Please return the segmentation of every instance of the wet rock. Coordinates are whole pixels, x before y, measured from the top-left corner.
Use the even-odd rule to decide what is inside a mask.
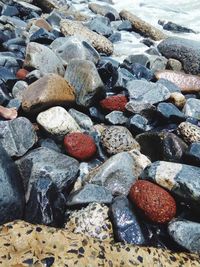
[[[158,46],[159,51],[166,57],[169,58],[173,58],[179,60],[183,65],[183,69],[188,73],[195,74],[199,74],[200,72],[200,53],[199,42],[197,41],[189,40],[177,37],[170,37],[165,40],[161,42]]]
[[[196,33],[193,30],[188,28],[175,23],[170,21],[166,22],[166,21],[159,20],[158,23],[160,25],[162,25],[164,30],[170,31],[176,33]]]
[[[200,91],[200,77],[198,76],[187,74],[185,74],[181,72],[176,72],[168,70],[164,70],[166,71],[159,71],[155,73],[156,78],[159,79],[166,79],[170,81],[179,87],[183,93],[196,93]]]
[[[145,243],[145,238],[142,231],[140,224],[127,198],[123,196],[120,196],[115,198],[110,208],[110,211],[113,225],[115,236],[116,241],[119,242],[125,242],[130,244],[141,245]]]
[[[113,240],[112,224],[111,223],[108,216],[108,207],[103,204],[97,203],[91,203],[85,208],[72,212],[69,218],[69,221],[66,223],[65,228],[72,232],[77,234],[80,233],[85,235],[89,237],[92,237],[99,240],[105,240],[109,241]]]
[[[121,41],[121,33],[117,32],[114,33],[110,36],[108,38],[112,43],[116,43],[120,41]]]
[[[67,201],[67,206],[82,205],[91,203],[95,202],[99,203],[110,204],[112,201],[112,197],[113,199],[111,192],[107,189],[105,187],[93,184],[86,184],[83,188],[70,194]]]
[[[120,126],[112,126],[106,128],[101,135],[101,142],[104,148],[107,152],[107,153],[111,155],[119,153],[124,151],[128,151],[134,149],[140,149],[140,147],[138,143],[135,140],[130,132],[126,127]]]
[[[176,214],[176,203],[172,196],[166,191],[160,187],[148,181],[136,181],[131,188],[129,194],[131,200],[135,203],[138,208],[142,210],[146,217],[152,221],[158,223],[166,223],[170,221]]]
[[[182,63],[179,61],[175,59],[171,58],[167,61],[167,65],[166,68],[170,70],[177,71],[181,71],[182,69]]]
[[[43,75],[51,73],[60,74],[58,75],[64,76],[64,68],[60,59],[56,56],[54,52],[47,47],[43,45],[34,42],[30,42],[27,46],[26,51],[26,57],[24,63],[24,67],[38,69]]]
[[[68,20],[62,20],[61,23],[61,31],[65,36],[78,35],[83,36],[81,37],[85,38],[90,41],[93,47],[99,52],[104,53],[107,55],[109,55],[113,53],[113,46],[111,42],[106,38],[92,31],[83,25],[82,23]]]
[[[19,82],[15,83],[14,87],[12,89],[12,93],[13,97],[19,99],[21,102],[23,98],[23,92],[27,89],[28,85],[25,81],[17,81]]]
[[[34,70],[30,72],[29,72],[26,77],[26,82],[27,80],[28,84],[31,84],[35,82],[41,78],[42,78],[42,75],[40,71],[38,70]]]
[[[8,155],[4,148],[0,145],[1,158],[0,159],[0,177],[1,181],[0,194],[1,203],[0,210],[0,224],[1,224],[12,221],[12,220],[21,219],[23,215],[24,205],[25,203],[24,198],[23,185],[19,173],[15,164],[12,160]]]
[[[105,122],[105,117],[104,115],[100,110],[93,106],[94,107],[91,107],[89,108],[89,112],[90,116],[94,121],[102,123],[103,122]]]
[[[30,37],[30,42],[34,42],[42,44],[51,44],[56,38],[53,33],[51,33],[44,29],[45,28],[40,28],[40,29],[34,32]]]
[[[89,3],[89,5],[88,6],[90,10],[96,14],[97,14],[108,17],[111,20],[109,21],[119,20],[120,18],[119,14],[114,8],[109,5],[100,5],[96,3]]]
[[[65,75],[65,79],[75,88],[76,99],[76,103],[79,105],[85,106],[86,107],[91,106],[94,100],[99,94],[103,94],[103,83],[100,77],[94,64],[95,63],[93,63],[87,60],[83,60],[75,59],[70,61],[67,68]]]
[[[168,231],[170,235],[174,240],[175,241],[183,247],[190,251],[190,252],[199,253],[200,251],[200,244],[199,240],[200,234],[200,224],[198,223],[186,220],[180,220],[178,219],[171,222],[168,227]]]
[[[68,111],[70,115],[71,115],[81,128],[87,131],[91,131],[93,127],[93,123],[89,116],[87,116],[87,115],[72,108]]]
[[[106,37],[109,37],[113,32],[112,28],[110,26],[110,20],[107,18],[99,16],[93,18],[86,24],[89,29],[97,33]]]
[[[148,81],[152,80],[154,75],[153,76],[153,72],[144,66],[138,63],[133,63],[130,68],[130,72],[138,79],[140,79],[138,80],[144,79]]]
[[[157,110],[158,114],[162,117],[160,118],[169,122],[179,122],[185,121],[187,114],[183,115],[185,114],[179,110],[176,106],[170,103],[159,103],[157,107]]]
[[[51,32],[53,30],[50,24],[43,18],[39,18],[33,21],[31,21],[31,26],[32,24],[40,28],[42,28],[48,31],[49,32]]]
[[[197,126],[189,122],[182,122],[178,127],[178,131],[183,139],[184,139],[184,141],[190,144],[191,143],[200,141],[200,127]]]
[[[122,21],[122,22],[118,27],[119,32],[120,31],[124,30],[125,31],[132,31],[133,27],[132,29],[132,25],[130,21],[129,20],[126,20]]]
[[[62,137],[68,133],[72,132],[76,132],[80,130],[80,128],[76,122],[71,116],[64,108],[57,106],[58,107],[53,107],[45,111],[40,113],[37,117],[37,122],[41,127],[45,129],[45,131],[54,136]]]
[[[122,125],[126,123],[128,119],[126,116],[124,116],[123,112],[119,111],[112,111],[112,112],[105,116],[105,118],[110,124],[115,125]]]
[[[175,163],[164,161],[157,161],[148,166],[144,171],[141,176],[144,179],[152,181],[172,192],[176,195],[187,201],[195,203],[199,203],[200,199],[200,183],[199,178],[200,172],[200,168],[193,166],[183,164]]]
[[[197,119],[200,120],[200,100],[198,99],[189,98],[189,100],[188,98],[183,109],[183,113],[184,112],[186,116],[189,116]]]
[[[130,55],[126,58],[124,60],[122,64],[124,66],[129,69],[130,68],[132,64],[137,63],[138,63],[146,67],[149,67],[150,61],[149,62],[149,57],[145,54],[136,54],[134,55]]]
[[[22,107],[25,112],[33,113],[37,113],[43,110],[52,106],[59,105],[69,106],[70,105],[74,102],[75,102],[75,91],[73,87],[63,78],[60,76],[56,74],[48,74],[38,80],[30,85],[28,87],[24,92],[23,94]]]
[[[15,119],[10,121],[0,121],[0,142],[10,157],[11,156],[15,156],[19,157],[24,155],[36,142],[37,141],[37,137],[35,132],[31,123],[27,118],[23,117],[19,117]]]
[[[110,96],[105,99],[100,101],[100,104],[102,108],[109,111],[115,111],[113,110],[122,111],[124,112],[125,111],[125,107],[127,103],[127,97],[123,95],[113,95],[115,96]]]
[[[161,84],[165,86],[170,92],[170,93],[179,92],[180,94],[181,90],[175,83],[174,83],[169,80],[162,78],[161,78],[155,83],[160,84]]]
[[[116,78],[114,74],[113,77],[114,75],[113,79],[113,83],[112,86],[115,88],[126,88],[128,82],[136,79],[136,78],[131,72],[124,68],[118,68]]]
[[[195,142],[191,144],[185,152],[184,157],[184,161],[186,164],[198,166],[199,168],[200,164],[200,142]]]
[[[186,100],[184,95],[178,92],[173,92],[175,93],[171,93],[169,101],[171,102],[176,106],[181,109],[183,108],[186,102]]]
[[[122,10],[120,13],[121,18],[125,20],[129,20],[131,23],[133,27],[133,30],[135,30],[139,32],[145,36],[148,37],[152,38],[154,40],[158,41],[166,38],[166,35],[158,29],[149,24],[130,12],[125,10]]]
[[[150,120],[144,116],[140,115],[141,114],[137,114],[129,118],[128,125],[128,126],[130,129],[132,133],[137,134],[144,132],[149,131],[154,127]]]

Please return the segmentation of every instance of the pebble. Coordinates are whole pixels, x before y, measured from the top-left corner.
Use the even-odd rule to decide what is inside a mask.
[[[119,13],[110,5],[102,5],[95,3],[89,3],[88,6],[90,10],[96,14],[97,14],[107,17],[112,21],[115,20],[119,20],[120,18]]]
[[[199,121],[200,119],[200,100],[198,99],[188,98],[184,106],[183,111],[187,117],[188,116],[198,119]]]
[[[71,108],[68,112],[74,119],[83,130],[90,131],[93,129],[93,123],[90,117],[83,113],[75,109]]]
[[[200,142],[195,142],[191,144],[185,152],[184,157],[184,161],[185,163],[190,165],[194,165],[198,167],[200,167]]]
[[[130,130],[134,135],[137,134],[148,131],[152,129],[153,129],[153,124],[152,126],[150,120],[149,120],[145,117],[139,114],[137,114],[129,118],[128,125],[128,127]]]
[[[181,136],[184,140],[186,142],[190,144],[194,142],[196,142],[200,141],[200,127],[197,126],[189,122],[183,122],[178,126],[178,130]]]
[[[24,89],[25,91],[28,86],[27,82],[23,81],[17,81],[13,87],[12,89],[12,93],[13,97],[19,99],[21,102],[23,98],[23,95]]]
[[[125,107],[127,103],[127,97],[123,95],[113,95],[115,96],[110,96],[100,101],[100,104],[102,108],[109,111],[113,111],[115,110],[124,112],[125,111]]]
[[[171,58],[169,59],[168,59],[166,68],[170,70],[177,71],[182,71],[183,67],[182,68],[182,63],[178,60]]]
[[[181,93],[181,89],[174,83],[169,80],[162,78],[161,78],[155,83],[160,84],[164,85],[168,90],[169,90],[171,94],[177,92]]]
[[[128,120],[128,118],[122,113],[124,112],[118,111],[112,111],[112,112],[105,116],[105,118],[110,124],[115,125],[124,125]]]
[[[27,70],[23,69],[19,69],[16,74],[16,77],[21,80],[23,80],[27,77],[26,76],[29,72]]]
[[[97,33],[103,36],[108,37],[112,35],[113,31],[111,27],[110,26],[110,20],[108,18],[100,16],[97,16],[93,18],[86,24],[88,28],[92,31]]]
[[[188,114],[182,112],[174,105],[170,103],[159,103],[157,107],[157,111],[159,115],[160,115],[162,120],[165,120],[169,122],[179,122],[185,121],[186,117]]]
[[[129,193],[130,199],[135,203],[138,208],[142,210],[146,217],[153,221],[157,223],[166,223],[172,220],[176,213],[176,203],[172,196],[166,191],[160,187],[148,181],[136,181],[131,188],[130,192]]]
[[[169,101],[171,102],[176,106],[181,109],[183,108],[186,102],[186,99],[184,95],[178,92],[173,92],[175,93],[171,93]]]

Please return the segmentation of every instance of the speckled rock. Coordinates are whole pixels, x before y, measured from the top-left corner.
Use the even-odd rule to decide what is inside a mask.
[[[64,108],[57,106],[58,107],[53,107],[45,111],[40,113],[37,117],[37,123],[43,128],[50,134],[54,135],[63,136],[70,132],[73,132],[80,131],[80,128],[76,122],[71,116]]]
[[[24,92],[23,94],[22,107],[25,112],[33,113],[37,113],[43,110],[52,106],[61,105],[68,106],[75,102],[75,91],[73,87],[69,85],[69,84],[65,79],[60,76],[56,74],[48,74],[38,80],[30,85],[28,87]]]
[[[62,20],[60,25],[61,27],[61,31],[65,36],[78,35],[83,36],[81,37],[85,38],[91,42],[91,43],[98,52],[101,52],[106,54],[109,55],[113,53],[113,44],[106,38],[90,30],[86,27],[80,22],[68,20]]]
[[[127,151],[134,149],[140,149],[140,147],[139,145],[133,137],[129,130],[125,127],[121,126],[112,126],[106,128],[101,135],[101,141],[104,148],[107,152],[108,153],[112,155],[112,154],[116,154],[120,152]]]
[[[43,75],[51,73],[60,74],[58,75],[64,76],[64,68],[62,64],[62,61],[56,56],[54,52],[47,47],[38,43],[32,42],[30,42],[27,46],[26,51],[26,55],[25,59],[24,64],[25,67],[38,69]]]
[[[119,20],[120,18],[119,14],[112,6],[108,5],[102,5],[95,3],[89,3],[88,8],[89,6],[89,9],[96,14],[97,14],[108,17],[111,20]]]
[[[191,252],[198,253],[200,252],[200,240],[199,242],[200,234],[200,224],[198,223],[186,220],[178,220],[178,219],[171,222],[168,227],[168,231],[171,237],[179,244]]]
[[[31,267],[31,265],[36,265],[44,266],[52,262],[56,266],[63,266],[67,264],[71,266],[77,265],[79,267],[88,266],[92,264],[93,266],[104,265],[108,262],[116,267],[122,265],[129,267],[137,266],[141,266],[141,262],[145,266],[156,266],[163,265],[166,267],[180,267],[180,265],[192,267],[197,267],[200,263],[200,259],[198,254],[180,253],[176,253],[166,250],[149,247],[144,247],[127,244],[117,243],[119,244],[109,244],[109,242],[105,241],[104,242],[93,239],[81,234],[75,234],[67,230],[59,229],[38,225],[34,225],[21,221],[15,221],[15,222],[4,225],[0,227],[0,240],[1,244],[9,244],[9,246],[3,245],[0,252],[1,262],[4,266],[16,266],[20,264],[25,267]],[[101,257],[94,257],[94,255],[98,255]]]
[[[159,51],[166,57],[169,58],[173,58],[178,60],[182,62],[184,70],[188,73],[197,74],[199,74],[200,72],[200,43],[197,41],[175,37],[170,37],[165,40],[161,42],[158,46]]]
[[[138,31],[143,35],[146,37],[149,37],[154,40],[158,41],[162,39],[165,39],[167,36],[162,32],[158,29],[149,24],[138,17],[130,12],[125,10],[122,10],[120,13],[121,18],[125,20],[129,20],[132,24],[133,28],[134,29]]]
[[[76,99],[76,103],[79,105],[85,106],[86,107],[91,106],[93,102],[95,97],[103,92],[103,88],[104,86],[102,81],[93,62],[86,60],[85,60],[74,59],[69,62],[65,75],[65,79],[75,88]]]
[[[182,69],[182,63],[178,60],[171,58],[169,58],[168,62],[167,60],[167,64],[166,68],[170,70],[177,71],[181,71]]]
[[[71,115],[81,128],[87,131],[91,131],[91,130],[93,127],[93,123],[90,117],[83,113],[76,110],[72,108],[67,112]]]
[[[187,93],[200,92],[200,77],[198,76],[193,75],[189,74],[186,74],[182,72],[177,72],[169,70],[165,70],[163,71],[159,71],[155,73],[156,78],[159,79],[166,79],[172,82],[180,88],[183,93]]]
[[[200,100],[198,99],[188,98],[190,99],[187,99],[186,103],[183,109],[184,112],[186,116],[189,116],[197,119],[200,120]]]
[[[184,140],[186,142],[190,144],[191,143],[200,141],[200,127],[197,126],[189,122],[183,122],[178,126],[178,130],[180,134]]]
[[[108,124],[117,125],[122,125],[127,124],[125,123],[129,120],[128,119],[124,114],[123,112],[119,111],[113,111],[111,112],[105,116],[105,119],[110,123]]]
[[[110,96],[100,101],[100,104],[102,108],[109,111],[113,111],[115,110],[124,112],[125,111],[125,107],[127,103],[127,97],[123,95],[113,95],[115,96]]]
[[[112,241],[113,237],[112,225],[109,219],[108,214],[108,208],[106,205],[97,203],[91,203],[85,208],[72,212],[71,213],[69,217],[69,221],[66,223],[65,228],[73,233],[77,233],[86,235],[86,236],[102,240]]]
[[[175,93],[171,93],[169,101],[173,103],[173,104],[179,108],[180,108],[182,109],[186,102],[185,96],[182,94],[178,92],[173,92]]]
[[[19,157],[24,155],[37,141],[37,136],[32,124],[27,118],[23,117],[18,117],[18,118],[8,121],[0,121],[0,142],[10,157],[11,156],[15,156]]]
[[[174,193],[174,194],[179,196],[187,201],[191,201],[195,203],[200,203],[200,182],[199,178],[200,172],[200,168],[193,166],[182,164],[163,161],[156,161],[149,166],[145,169],[141,176],[143,178],[154,182]]]

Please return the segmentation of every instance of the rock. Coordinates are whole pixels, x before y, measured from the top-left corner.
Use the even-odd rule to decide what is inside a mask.
[[[166,223],[170,221],[175,216],[176,212],[176,203],[172,196],[166,191],[160,187],[148,181],[136,181],[131,188],[130,192],[129,193],[130,198],[136,205],[145,215],[147,218],[154,222],[159,223]]]
[[[170,21],[166,22],[166,21],[159,20],[158,23],[158,24],[162,25],[164,30],[171,31],[175,33],[195,33],[194,31],[188,28],[175,23]]]
[[[131,22],[129,20],[126,20],[122,21],[122,22],[118,27],[119,32],[120,31],[124,30],[125,31],[132,31],[133,28]]]
[[[108,214],[108,207],[103,204],[95,203],[91,203],[85,208],[72,212],[70,216],[69,215],[69,220],[64,227],[73,233],[78,233],[100,240],[104,240],[111,241],[113,238],[112,225],[109,219]]]
[[[135,114],[139,114],[147,111],[152,112],[153,112],[157,109],[156,108],[154,105],[147,103],[142,103],[138,102],[137,104],[137,102],[133,100],[134,101],[129,101],[126,105],[126,109],[130,112]]]
[[[51,25],[43,18],[39,18],[33,21],[31,21],[31,25],[32,24],[40,28],[42,28],[50,32],[53,30]]]
[[[27,89],[28,85],[25,81],[19,81],[17,82],[16,82],[12,89],[12,93],[13,97],[19,99],[21,102],[23,98],[23,92]]]
[[[114,96],[110,96],[100,101],[100,104],[103,109],[110,111],[118,110],[119,111],[125,111],[125,107],[127,103],[127,97],[123,95],[112,95]]]
[[[171,102],[176,106],[181,109],[183,108],[186,102],[186,100],[184,95],[178,92],[173,92],[175,93],[171,93],[169,101]]]
[[[112,126],[106,128],[101,135],[101,142],[103,146],[107,153],[111,155],[119,153],[125,151],[129,151],[133,149],[140,149],[140,147],[138,143],[135,140],[130,132],[126,127],[120,126]]]
[[[161,42],[158,46],[159,51],[166,57],[169,58],[173,58],[179,60],[183,65],[183,69],[188,73],[195,74],[199,74],[200,72],[200,53],[199,42],[197,41],[189,40],[177,37],[170,37],[165,40]]]
[[[23,215],[24,205],[25,203],[24,198],[23,185],[19,173],[15,164],[11,158],[9,156],[3,147],[0,144],[0,150],[1,154],[0,161],[0,178],[1,182],[0,193],[1,204],[0,209],[0,224],[1,224],[12,221],[12,220],[21,219]]]
[[[85,106],[86,107],[91,106],[94,100],[97,96],[98,94],[102,94],[103,92],[103,83],[99,75],[95,66],[91,61],[75,59],[70,61],[67,68],[65,75],[65,80],[67,80],[75,89],[76,99],[76,103],[79,105]]]
[[[123,112],[119,111],[112,111],[112,112],[105,116],[105,118],[110,124],[115,125],[122,125],[126,123],[128,119],[126,116],[124,116]]]
[[[23,94],[22,107],[25,112],[33,113],[37,113],[43,110],[52,106],[61,105],[68,106],[75,102],[75,93],[74,89],[65,79],[60,76],[56,74],[48,74],[38,80],[30,85],[28,87],[24,92]]]
[[[81,128],[87,131],[91,131],[93,127],[93,123],[89,116],[87,116],[87,115],[72,108],[70,109],[69,109],[68,113],[71,115]]]
[[[93,47],[99,52],[104,53],[107,55],[111,55],[113,52],[113,44],[106,38],[90,30],[86,27],[80,22],[67,20],[62,20],[60,25],[61,27],[61,31],[65,36],[78,35],[83,36],[81,37],[85,38],[90,41]]]
[[[71,156],[81,161],[86,161],[92,158],[96,153],[97,149],[93,138],[90,136],[89,135],[77,132],[78,133],[74,132],[75,133],[71,133],[65,136],[64,141],[64,145],[67,153]]]
[[[111,192],[107,189],[105,187],[93,184],[86,184],[83,188],[70,194],[67,201],[67,206],[71,206],[78,205],[78,206],[86,204],[95,202],[99,203],[110,204],[112,201],[112,197],[113,199]]]
[[[8,121],[0,121],[0,142],[8,154],[10,156],[14,156],[18,157],[22,156],[35,144],[37,140],[37,136],[31,123],[27,118],[23,117],[19,117],[15,119]]]
[[[2,81],[6,86],[10,87],[14,85],[17,80],[16,76],[12,73],[10,69],[8,69],[5,67],[0,67],[0,82],[2,79]]]
[[[166,35],[162,32],[156,28],[146,22],[142,20],[138,17],[130,12],[125,10],[122,10],[120,13],[121,18],[125,20],[129,20],[132,24],[133,28],[133,30],[139,31],[140,33],[146,37],[149,37],[154,40],[158,41],[166,38]]]
[[[59,2],[56,0],[35,0],[35,3],[44,10],[44,11],[49,12],[55,8],[59,8]]]
[[[143,80],[143,79],[149,81],[153,79],[154,75],[152,71],[142,65],[138,63],[133,63],[130,68],[130,72],[133,73],[136,78],[136,79]]]
[[[53,139],[49,138],[44,138],[46,139],[40,139],[38,143],[38,144],[40,147],[44,147],[57,151],[55,152],[60,152],[61,154],[61,150]]]
[[[43,75],[51,73],[60,74],[58,75],[64,76],[64,68],[61,60],[56,56],[54,52],[47,47],[43,45],[33,42],[31,42],[27,45],[26,50],[26,55],[24,63],[24,67],[38,69],[42,74]]]
[[[183,122],[178,126],[178,130],[180,134],[184,140],[186,142],[190,144],[191,143],[200,141],[200,127],[197,126],[189,122]]]
[[[149,119],[144,116],[140,115],[141,114],[137,114],[129,118],[128,125],[128,127],[133,134],[138,134],[143,132],[150,131],[152,128],[153,130],[153,125]]]
[[[51,32],[50,32],[43,28],[39,28],[39,29],[32,34],[31,34],[30,38],[30,42],[34,42],[42,44],[47,45],[51,44],[56,38],[56,36]]]
[[[182,93],[196,93],[200,92],[200,77],[198,76],[187,74],[180,72],[176,72],[168,70],[164,70],[166,71],[159,71],[155,73],[156,78],[159,79],[166,79],[172,82],[180,88]]]
[[[185,121],[187,114],[183,115],[185,114],[179,110],[176,106],[170,103],[159,103],[157,107],[157,110],[158,114],[162,117],[160,118],[169,122],[179,122]]]
[[[113,33],[110,37],[107,38],[113,43],[116,43],[120,41],[121,41],[121,33],[117,32]]]
[[[112,35],[113,31],[110,25],[110,20],[107,18],[100,16],[95,16],[97,17],[93,17],[86,25],[90,30],[95,32],[103,36],[108,37]]]
[[[171,222],[168,227],[168,231],[171,237],[179,244],[184,248],[185,248],[191,252],[198,253],[200,252],[200,245],[199,241],[200,233],[200,224],[198,223],[186,220],[182,220],[178,219]]]
[[[96,14],[97,14],[107,17],[112,21],[119,20],[120,18],[119,14],[112,6],[108,5],[102,5],[95,3],[89,3],[88,6],[90,10]]]
[[[26,76],[29,72],[27,70],[23,69],[19,69],[16,74],[16,77],[21,80],[23,80],[27,77]]]
[[[15,5],[20,13],[21,16],[25,17],[29,17],[30,16],[31,18],[31,14],[34,13],[35,13],[40,16],[42,14],[42,10],[37,6],[33,5],[29,3],[27,3],[23,1],[19,1],[15,2]]]
[[[146,168],[140,177],[154,182],[165,188],[176,195],[187,201],[199,204],[200,198],[200,183],[199,178],[200,172],[200,168],[193,166],[182,164],[163,161],[156,161]]]
[[[200,142],[195,142],[191,144],[185,152],[184,155],[184,161],[186,164],[193,165],[198,166],[196,167],[200,166]]]
[[[71,132],[76,132],[80,130],[80,128],[76,122],[71,116],[64,108],[57,106],[49,109],[45,111],[40,113],[37,117],[37,123],[45,129],[49,134],[57,136],[63,136]]]
[[[184,112],[186,116],[189,116],[197,119],[200,120],[200,100],[198,99],[189,98],[189,100],[188,98],[183,109],[183,113]]]
[[[182,63],[179,61],[175,59],[171,58],[169,59],[168,59],[166,68],[170,70],[176,71],[180,71],[184,68],[182,68]]]
[[[162,84],[164,86],[169,90],[171,94],[177,92],[181,93],[181,89],[175,84],[169,80],[162,78],[161,78],[155,83],[160,84]]]
[[[142,231],[140,224],[127,198],[123,196],[120,196],[115,198],[110,208],[110,211],[113,225],[115,236],[117,242],[125,242],[130,244],[141,245],[145,243],[145,238]]]

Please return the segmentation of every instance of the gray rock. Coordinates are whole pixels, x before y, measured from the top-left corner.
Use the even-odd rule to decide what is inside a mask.
[[[187,201],[187,200],[200,204],[200,168],[193,166],[182,164],[163,161],[156,161],[149,166],[145,169],[141,176],[143,178],[154,182],[174,193],[176,195],[181,197]]]
[[[21,102],[23,98],[23,93],[25,90],[26,88],[27,90],[28,84],[24,81],[20,81],[16,82],[12,90],[12,93],[13,97],[14,97],[20,100]]]
[[[93,62],[87,60],[83,60],[75,59],[70,61],[67,68],[64,79],[65,78],[75,89],[76,97],[76,101],[78,105],[81,105],[87,107],[91,106],[95,97],[99,94],[103,94],[103,83]]]
[[[89,9],[90,9],[96,14],[98,14],[103,16],[107,16],[111,19],[109,20],[119,20],[120,18],[119,14],[114,8],[109,5],[100,5],[96,3],[91,3],[88,5]]]
[[[86,24],[89,29],[97,33],[106,37],[109,37],[113,32],[112,28],[110,27],[109,22],[110,22],[108,18],[103,17],[99,16],[97,16],[93,18]]]
[[[66,204],[67,204],[67,206],[81,205],[91,203],[93,202],[109,204],[112,202],[112,197],[113,199],[111,192],[107,189],[105,187],[93,184],[86,184],[83,188],[70,194]]]
[[[93,123],[89,116],[87,116],[87,115],[72,108],[67,112],[74,118],[74,119],[81,128],[88,131],[91,131],[93,127]]]
[[[191,252],[196,253],[200,253],[200,224],[198,223],[186,220],[178,220],[178,219],[171,222],[168,227],[168,231],[170,235],[177,243]]]
[[[200,72],[200,42],[187,39],[185,39],[177,37],[170,37],[165,40],[161,42],[158,46],[159,51],[166,57],[169,58],[173,58],[179,60],[183,65],[183,69],[188,73],[195,74],[199,74]]]
[[[170,93],[179,92],[180,94],[181,90],[177,85],[170,81],[166,79],[160,78],[162,79],[160,79],[155,83],[160,84],[161,84],[167,88],[170,92]]]
[[[186,116],[189,116],[197,119],[200,120],[200,100],[198,99],[191,98],[187,99],[186,103],[183,109],[183,113],[184,112]]]
[[[105,117],[108,122],[114,125],[121,125],[125,124],[128,120],[128,118],[122,113],[124,112],[118,111],[113,111],[111,112],[107,115]]]
[[[37,136],[35,132],[32,124],[27,118],[23,117],[19,117],[15,119],[10,121],[1,121],[0,124],[0,142],[6,151],[9,155],[10,156],[15,156],[19,157],[24,155],[36,142],[37,140]]]

